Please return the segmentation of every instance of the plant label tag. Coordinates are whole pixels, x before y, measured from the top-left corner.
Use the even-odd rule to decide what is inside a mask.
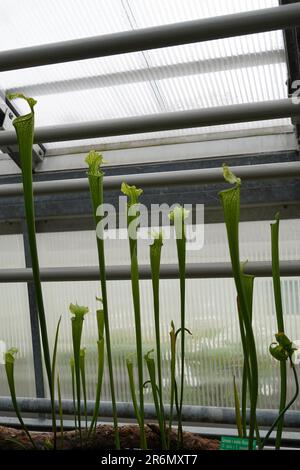
[[[221,441],[220,450],[248,450],[248,446],[249,442],[248,438],[231,437],[225,436],[221,436]],[[256,441],[254,438],[253,443],[253,449],[256,449]]]
[[[5,364],[5,357],[6,349],[6,345],[4,341],[0,340],[0,364]]]

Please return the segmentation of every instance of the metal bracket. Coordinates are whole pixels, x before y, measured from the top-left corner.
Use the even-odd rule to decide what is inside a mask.
[[[0,130],[11,130],[13,127],[13,119],[19,115],[18,111],[15,108],[9,100],[0,91]],[[33,163],[33,170],[35,169],[36,165],[42,162],[44,158],[45,154],[45,149],[43,145],[39,144],[34,144],[32,153]],[[5,147],[0,147],[1,151],[7,154],[12,158],[19,168],[21,168],[20,158],[17,145],[10,145]]]
[[[283,30],[285,53],[287,66],[288,76],[286,84],[287,84],[288,96],[291,97],[295,91],[293,85],[296,81],[300,81],[300,27],[293,27]],[[300,146],[300,117],[295,115],[292,119],[292,122],[295,127],[295,129],[298,140]],[[300,0],[279,0],[281,5],[286,5],[294,3],[300,3]]]

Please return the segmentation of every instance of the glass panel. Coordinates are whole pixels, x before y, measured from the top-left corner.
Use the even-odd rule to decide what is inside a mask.
[[[7,348],[13,347],[17,347],[19,352],[16,358],[15,368],[16,388],[18,396],[35,396],[35,390],[33,364],[31,335],[29,309],[27,291],[27,285],[23,283],[0,283],[0,296],[1,300],[0,323],[0,340],[4,341]],[[0,268],[16,268],[25,267],[24,253],[23,246],[22,235],[0,235]],[[8,396],[9,392],[7,384],[4,366],[0,364],[0,396]]]
[[[229,279],[187,280],[187,325],[194,335],[186,340],[186,403],[216,406],[232,406],[232,375],[236,375],[238,383],[241,378],[242,355],[235,301],[236,295],[233,281]],[[57,319],[62,315],[62,325],[59,352],[59,368],[62,378],[62,389],[65,397],[71,397],[69,363],[72,347],[68,303],[73,302],[88,305],[91,313],[86,317],[83,344],[87,349],[88,398],[94,398],[96,375],[96,323],[95,312],[96,306],[95,296],[99,294],[99,282],[73,282],[69,283],[45,283],[43,287],[50,334],[53,340]],[[272,283],[271,279],[260,278],[255,280],[254,321],[260,369],[260,397],[259,406],[263,408],[276,408],[278,404],[278,363],[269,356],[268,345],[273,341],[276,328]],[[118,400],[129,401],[130,397],[125,365],[126,356],[135,350],[134,322],[130,282],[126,281],[108,282],[108,290],[112,338]],[[97,264],[95,239],[93,231],[64,233],[38,234],[42,265],[76,266]],[[169,329],[172,318],[179,325],[179,284],[177,280],[163,280],[161,284],[161,328],[166,401],[169,393]],[[269,221],[241,223],[241,257],[253,261],[270,259],[270,234]],[[229,261],[224,224],[212,224],[205,227],[205,245],[202,251],[188,253],[188,262]],[[293,339],[300,339],[299,314],[299,301],[296,294],[300,287],[300,280],[296,278],[282,278],[282,285],[286,330]],[[151,281],[141,281],[141,300],[144,346],[145,352],[154,346],[154,327]],[[299,259],[300,220],[283,220],[281,224],[280,238],[281,259]],[[109,241],[105,244],[108,265],[129,263],[127,241]],[[163,252],[163,263],[176,262],[176,251],[174,243],[166,241]],[[146,242],[141,242],[139,249],[140,263],[148,263],[148,248]],[[103,392],[103,400],[110,400],[109,383],[106,374]],[[146,401],[151,403],[151,392],[146,390]],[[294,386],[289,374],[289,385],[291,392]]]

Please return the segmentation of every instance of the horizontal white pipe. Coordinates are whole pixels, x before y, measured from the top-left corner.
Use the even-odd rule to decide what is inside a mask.
[[[5,51],[0,53],[0,72],[5,71],[57,63],[86,59],[159,48],[244,35],[299,26],[300,22],[300,5],[296,3],[266,9],[262,9],[214,17],[134,30],[75,40]]]

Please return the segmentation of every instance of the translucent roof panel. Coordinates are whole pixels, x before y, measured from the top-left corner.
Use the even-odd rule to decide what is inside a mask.
[[[260,34],[114,56],[0,73],[0,89],[7,91],[21,91],[37,98],[36,117],[37,126],[50,125],[134,116],[142,116],[148,114],[277,99],[286,97],[286,67],[282,31],[274,31]],[[0,50],[4,50],[141,28],[250,10],[278,6],[278,0],[182,0],[101,0],[51,0],[29,0],[22,2],[15,0],[2,0],[0,23],[2,34]],[[290,119],[276,120],[192,129],[93,139],[83,142],[94,144],[164,137],[290,125]],[[83,141],[46,144],[48,149],[82,145]],[[26,109],[21,101],[16,101],[16,106],[21,112]]]

